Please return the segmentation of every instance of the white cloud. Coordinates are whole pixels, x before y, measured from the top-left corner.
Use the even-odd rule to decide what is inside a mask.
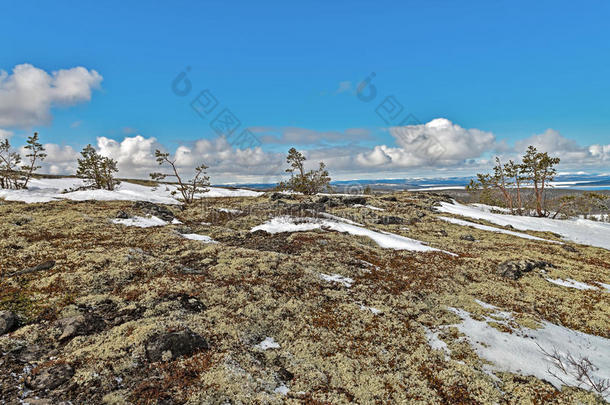
[[[49,123],[51,119],[50,109],[55,106],[68,106],[91,100],[92,90],[98,88],[103,78],[98,72],[81,67],[77,67],[55,71],[50,74],[29,64],[22,64],[14,67],[11,75],[4,70],[0,71],[0,127],[26,127]]]
[[[80,156],[78,152],[68,145],[61,146],[56,144],[44,144],[47,156],[45,160],[42,163],[41,173],[60,174],[73,174],[76,172],[77,164],[77,160]],[[22,146],[21,151],[22,156],[26,154],[26,151]]]
[[[389,128],[390,132],[396,141],[397,147],[389,147],[385,145],[377,145],[370,151],[358,154],[355,161],[364,167],[389,166],[400,168],[446,166],[451,166],[469,159],[480,158],[484,153],[494,150],[496,146],[496,139],[492,133],[474,129],[466,129],[443,118],[437,118],[425,124]]]
[[[13,134],[11,131],[4,130],[0,128],[0,140],[9,139],[10,139]]]
[[[586,146],[581,146],[575,141],[561,135],[558,131],[551,129],[547,129],[544,133],[533,135],[516,143],[515,152],[522,153],[526,150],[529,145],[533,145],[540,151],[548,152],[550,155],[559,157],[561,160],[561,164],[571,167],[582,166],[591,166],[600,165],[610,160],[610,144],[606,145],[601,145],[597,144]]]
[[[394,146],[382,145],[367,147],[356,144],[311,149],[301,151],[307,156],[306,169],[315,168],[320,160],[326,162],[334,179],[365,178],[396,178],[425,175],[439,176],[470,175],[478,171],[487,171],[492,167],[494,154],[499,152],[503,161],[518,158],[530,144],[561,158],[560,170],[585,167],[602,168],[610,161],[610,145],[597,145],[581,146],[553,130],[519,141],[513,148],[497,141],[492,133],[475,129],[466,129],[445,119],[436,119],[422,125],[389,128],[396,141]],[[97,137],[96,148],[102,155],[111,157],[118,161],[119,176],[127,178],[148,178],[149,173],[160,170],[154,156],[155,148],[171,152],[181,172],[188,178],[195,166],[204,163],[209,166],[208,173],[214,183],[276,182],[284,174],[286,149],[279,152],[264,151],[262,147],[240,149],[223,137],[212,139],[201,139],[191,143],[179,145],[176,149],[168,150],[154,138],[137,135],[115,140],[105,137]],[[76,160],[79,155],[72,147],[46,144],[48,157],[41,172],[49,171],[55,174],[73,174],[76,169]],[[314,135],[299,131],[315,138],[320,132],[311,131]]]

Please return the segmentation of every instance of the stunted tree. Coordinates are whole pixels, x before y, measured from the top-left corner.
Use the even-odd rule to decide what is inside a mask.
[[[524,175],[527,181],[531,182],[533,185],[536,203],[536,212],[538,216],[546,216],[547,214],[544,204],[544,199],[545,189],[554,178],[557,172],[554,167],[560,162],[560,158],[553,158],[549,156],[547,152],[538,152],[534,146],[529,146],[525,154],[522,159],[522,167]]]
[[[22,187],[22,176],[19,170],[19,166],[21,162],[21,156],[16,152],[12,150],[10,143],[8,139],[4,139],[3,141],[0,141],[0,188],[11,189],[17,189]]]
[[[84,178],[86,187],[97,189],[103,189],[112,191],[120,182],[115,179],[114,175],[118,170],[116,161],[111,158],[102,156],[89,144],[81,152],[82,159],[78,159],[78,168],[76,173],[77,177]]]
[[[504,165],[504,171],[506,176],[511,179],[513,187],[516,189],[517,197],[517,211],[519,215],[522,215],[523,211],[522,189],[522,185],[525,180],[526,182],[526,177],[524,177],[524,167],[520,164],[516,164],[513,160],[509,160],[509,162]]]
[[[176,179],[178,186],[177,190],[172,191],[171,195],[176,195],[179,191],[185,204],[190,204],[194,201],[196,194],[200,194],[209,191],[210,182],[209,181],[209,176],[206,175],[206,170],[208,167],[203,163],[195,168],[195,172],[192,179],[185,181],[179,173],[176,164],[176,160],[171,160],[169,152],[168,154],[156,149],[155,156],[157,163],[161,166],[166,165],[171,171],[171,173],[151,173],[150,176],[153,180],[158,181],[164,180],[168,177],[172,177]]]
[[[331,179],[324,163],[320,161],[318,170],[305,171],[304,164],[306,160],[305,156],[294,148],[291,148],[288,153],[287,162],[291,166],[285,171],[291,173],[291,177],[288,181],[279,183],[278,188],[285,190],[290,190],[307,195],[313,195],[326,190],[330,190],[330,183]]]
[[[522,163],[516,163],[511,160],[507,164],[502,164],[498,156],[492,174],[479,173],[476,180],[472,180],[466,189],[472,193],[481,191],[481,200],[488,202],[494,201],[494,195],[501,195],[506,207],[522,215],[524,202],[522,196],[523,186],[528,184],[533,187],[536,215],[541,216],[548,216],[545,204],[545,191],[549,184],[554,178],[557,173],[555,167],[561,159],[551,157],[545,152],[538,152],[534,146],[530,146],[522,158]],[[514,198],[514,191],[516,191],[516,208]]]
[[[22,187],[26,188],[34,172],[42,167],[37,163],[44,160],[47,155],[43,146],[39,141],[38,133],[34,131],[34,134],[27,139],[25,148],[28,153],[24,156],[28,159],[27,164],[22,166],[22,169],[25,174],[24,181]]]

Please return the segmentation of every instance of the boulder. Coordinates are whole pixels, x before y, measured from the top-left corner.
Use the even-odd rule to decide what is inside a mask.
[[[30,377],[27,384],[31,389],[38,390],[53,390],[71,379],[74,374],[74,371],[70,365],[66,364],[58,364],[42,370],[38,373]]]
[[[11,311],[5,310],[0,312],[0,335],[3,335],[13,330],[17,323],[17,319],[16,314]]]
[[[404,223],[404,222],[403,218],[398,217],[394,216],[382,216],[384,217],[380,217],[377,221],[377,224],[392,225],[399,225]]]
[[[537,261],[527,260],[511,261],[509,260],[499,264],[496,270],[497,274],[510,279],[517,280],[522,277],[524,273],[530,272],[536,269],[543,269],[547,267],[553,267],[553,264],[543,261]]]
[[[154,335],[146,342],[146,353],[149,360],[153,362],[173,360],[183,356],[188,356],[199,350],[208,350],[209,346],[206,340],[201,336],[187,329],[186,330],[175,332],[168,332]]]
[[[353,205],[357,204],[361,205],[365,205],[367,201],[365,197],[353,196],[355,197],[343,197],[342,202],[346,205]]]
[[[155,216],[167,222],[171,222],[175,217],[172,211],[165,207],[150,202],[142,201],[137,201],[132,207],[133,209],[144,213],[145,214]]]
[[[476,240],[473,235],[468,234],[467,235],[463,235],[459,238],[462,240],[473,242],[477,241]]]
[[[91,314],[87,314],[83,315],[78,315],[61,319],[55,322],[55,326],[59,328],[61,332],[59,339],[59,341],[64,342],[69,340],[77,336],[89,335],[103,329],[104,327],[104,321],[98,316]]]
[[[562,244],[561,247],[568,252],[574,253],[578,253],[578,250],[572,246],[567,244]]]
[[[125,211],[119,210],[116,215],[116,218],[121,219],[128,219],[130,216]]]

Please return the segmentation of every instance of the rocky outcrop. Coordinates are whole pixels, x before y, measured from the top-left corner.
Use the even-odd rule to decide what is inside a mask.
[[[146,344],[146,353],[149,360],[153,362],[173,360],[180,357],[190,355],[200,350],[208,350],[209,346],[206,340],[201,336],[187,329],[186,330],[175,332],[170,332],[154,335],[150,338]]]
[[[536,261],[528,260],[510,261],[510,260],[504,262],[499,265],[496,270],[497,274],[510,279],[517,280],[522,277],[524,273],[530,272],[536,269],[543,269],[547,267],[553,267],[553,264],[543,261]]]

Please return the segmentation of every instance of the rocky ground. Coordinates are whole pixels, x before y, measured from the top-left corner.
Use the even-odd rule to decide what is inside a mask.
[[[610,253],[602,248],[537,241],[465,227],[439,220],[433,206],[449,197],[437,194],[400,193],[362,198],[289,196],[269,193],[255,198],[208,198],[187,209],[146,203],[92,201],[84,202],[62,201],[34,204],[0,201],[0,352],[0,403],[144,404],[349,403],[469,404],[476,403],[602,403],[604,398],[584,389],[565,387],[561,390],[535,377],[503,372],[492,373],[455,326],[461,318],[448,308],[461,308],[480,318],[490,312],[475,299],[517,314],[516,323],[534,329],[544,320],[584,333],[610,338],[610,295],[602,289],[582,290],[550,285],[544,277],[570,278],[591,283],[610,283]],[[429,246],[457,254],[384,249],[368,238],[322,229],[290,233],[249,232],[254,227],[278,215],[312,217],[323,213],[348,218],[376,231],[385,231],[426,242]],[[148,215],[179,224],[142,228],[112,222]],[[438,350],[428,339],[432,329],[450,351]],[[559,241],[557,234],[529,232],[533,236]],[[187,239],[193,234],[210,236],[216,243]]]

